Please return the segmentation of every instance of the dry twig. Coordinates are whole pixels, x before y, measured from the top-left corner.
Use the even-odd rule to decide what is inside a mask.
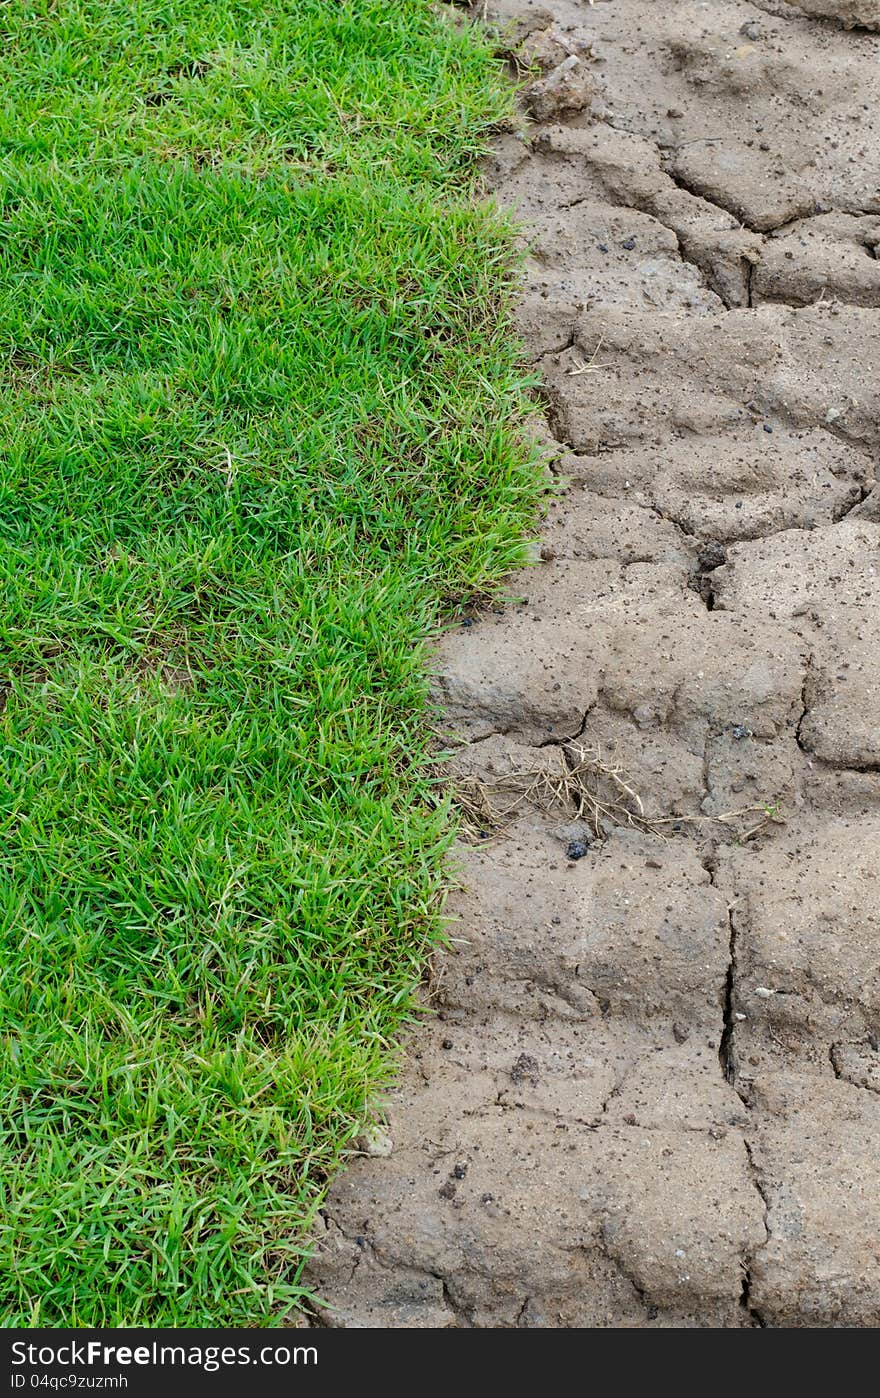
[[[456,783],[456,802],[463,816],[464,837],[484,839],[488,833],[502,833],[526,805],[549,811],[563,809],[587,823],[597,839],[605,838],[613,827],[624,827],[665,837],[667,826],[718,824],[735,830],[748,816],[760,818],[736,834],[742,843],[753,838],[770,824],[782,821],[777,805],[750,805],[712,815],[647,815],[643,801],[632,781],[614,754],[603,755],[601,748],[571,745],[564,751],[559,748],[559,770],[547,766],[513,772],[487,783],[468,777]]]

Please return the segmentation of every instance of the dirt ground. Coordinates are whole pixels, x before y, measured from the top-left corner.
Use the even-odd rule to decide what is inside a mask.
[[[879,1],[601,0],[506,0],[486,6],[489,24],[519,19],[516,40],[541,72],[526,94],[531,126],[499,141],[488,180],[532,230],[520,328],[545,384],[548,464],[559,485],[542,531],[541,561],[510,584],[523,601],[466,615],[440,646],[438,689],[462,746],[453,762],[472,837],[461,844],[454,951],[438,959],[433,996],[438,1015],[418,1028],[387,1121],[332,1191],[310,1279],[331,1306],[320,1323],[353,1327],[878,1326],[880,1313],[880,489],[873,484],[880,424],[880,12]]]

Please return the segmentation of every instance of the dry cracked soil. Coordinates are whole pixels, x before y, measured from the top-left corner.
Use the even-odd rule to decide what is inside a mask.
[[[387,1129],[375,1130],[328,1198],[309,1280],[327,1304],[312,1323],[346,1327],[878,1326],[880,1314],[880,490],[873,480],[880,435],[880,20],[879,0],[713,0],[479,1],[476,18],[495,26],[522,76],[528,125],[499,140],[486,180],[526,226],[529,250],[520,331],[543,381],[547,467],[554,479],[537,563],[510,583],[519,600],[470,608],[439,645],[437,690],[459,745],[451,765],[466,814],[451,950],[437,958],[430,995],[436,1013],[411,1034],[404,1074],[387,1104]]]

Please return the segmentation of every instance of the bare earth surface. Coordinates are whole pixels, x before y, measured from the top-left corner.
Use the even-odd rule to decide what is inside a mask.
[[[487,7],[490,24],[519,18],[521,53],[542,67],[528,94],[528,139],[502,138],[488,177],[533,232],[521,329],[546,384],[548,459],[561,487],[542,530],[542,562],[511,583],[524,601],[470,615],[441,644],[439,692],[463,746],[454,761],[475,837],[462,845],[455,951],[438,959],[433,999],[439,1013],[412,1037],[407,1070],[389,1105],[389,1124],[332,1190],[310,1279],[331,1306],[320,1323],[344,1326],[878,1326],[880,1310],[880,492],[874,484],[880,416],[880,3],[863,0],[692,3],[688,0],[509,0]]]

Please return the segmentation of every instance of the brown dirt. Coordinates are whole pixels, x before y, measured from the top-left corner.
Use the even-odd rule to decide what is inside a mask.
[[[462,746],[454,763],[472,840],[463,844],[454,951],[438,959],[433,997],[438,1013],[416,1031],[387,1119],[330,1194],[311,1278],[330,1306],[321,1323],[342,1326],[873,1326],[880,1323],[880,495],[873,478],[880,431],[880,44],[875,0],[743,2],[507,0],[487,6],[490,23],[526,16],[517,34],[536,70],[526,137],[504,136],[487,173],[494,190],[532,229],[520,327],[545,380],[548,458],[558,484],[542,535],[542,562],[512,583],[526,596],[451,630],[440,647],[439,690]]]

